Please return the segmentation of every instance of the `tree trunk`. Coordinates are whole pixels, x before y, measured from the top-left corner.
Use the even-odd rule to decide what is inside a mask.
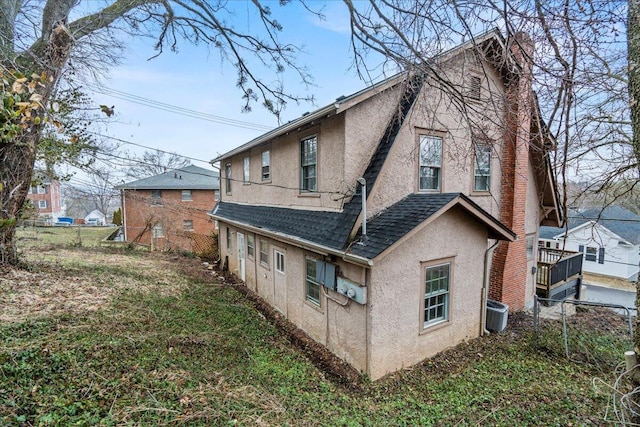
[[[15,234],[18,217],[31,184],[38,145],[40,141],[45,114],[44,108],[34,110],[34,116],[27,122],[27,126],[18,137],[7,140],[0,140],[0,265],[10,264],[14,265],[18,263]],[[37,57],[42,58],[39,64],[32,62],[21,72],[28,76],[35,72],[39,75],[43,74],[47,77],[37,86],[35,92],[41,96],[41,105],[47,105],[56,83],[68,59],[73,44],[73,40],[64,25],[58,24],[45,39],[44,37],[34,44],[38,48]]]

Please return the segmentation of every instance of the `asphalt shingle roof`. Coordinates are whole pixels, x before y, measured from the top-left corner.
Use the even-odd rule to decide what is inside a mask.
[[[145,190],[149,189],[168,190],[174,189],[179,190],[219,190],[219,172],[192,165],[189,166],[182,168],[170,170],[164,173],[123,184],[115,188],[120,189],[124,189]]]
[[[626,240],[634,244],[640,244],[640,216],[628,210],[618,206],[610,206],[604,209],[598,208],[592,208],[580,211],[572,210],[568,212],[568,229],[571,230],[589,221],[594,221]],[[540,228],[540,238],[549,239],[562,234],[566,231],[564,228],[549,227],[545,226]]]
[[[220,201],[212,213],[217,218],[263,229],[271,232],[284,234],[341,251],[347,250],[348,238],[355,220],[348,212],[328,212],[265,206],[243,205]],[[427,219],[438,212],[455,199],[461,199],[470,204],[487,219],[492,217],[461,193],[447,193],[443,194],[410,194],[368,221],[367,228],[368,241],[364,244],[351,244],[347,252],[369,259],[373,259]],[[512,234],[495,219],[495,224]],[[360,233],[355,238],[360,240]]]
[[[461,195],[458,193],[447,193],[443,194],[411,194],[393,205],[368,221],[367,226],[367,239],[366,244],[353,244],[350,249],[353,254],[368,258],[373,259],[431,216],[437,212],[454,199]],[[358,233],[357,240],[361,239]]]

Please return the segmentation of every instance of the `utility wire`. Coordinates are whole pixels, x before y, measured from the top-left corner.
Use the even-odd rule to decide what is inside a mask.
[[[239,128],[261,131],[268,131],[273,129],[273,126],[263,125],[224,117],[206,113],[154,100],[114,89],[101,85],[88,85],[89,88],[95,92],[133,103],[184,116],[217,123]]]

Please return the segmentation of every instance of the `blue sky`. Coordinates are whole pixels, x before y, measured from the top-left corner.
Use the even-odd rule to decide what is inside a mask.
[[[135,41],[131,44],[121,65],[112,68],[103,83],[107,88],[172,105],[230,119],[273,127],[277,126],[277,119],[258,104],[254,104],[252,113],[242,113],[241,92],[235,87],[236,77],[235,70],[221,59],[217,51],[204,45],[194,46],[184,42],[180,45],[178,53],[167,51],[155,59],[147,60],[155,54],[152,39]],[[350,46],[347,10],[342,2],[330,1],[325,4],[321,2],[312,2],[313,6],[320,8],[327,19],[322,20],[293,3],[282,8],[273,3],[274,14],[284,27],[281,37],[283,41],[304,47],[305,53],[299,55],[299,63],[307,66],[314,80],[314,86],[307,89],[294,78],[286,82],[289,91],[303,95],[313,95],[316,100],[315,105],[307,103],[289,103],[282,116],[284,122],[294,119],[302,114],[333,102],[338,96],[351,94],[369,84],[357,78],[355,70],[350,68],[352,61]],[[104,133],[116,138],[198,159],[209,160],[266,132],[201,120],[159,110],[95,92],[93,98],[97,104],[114,105],[116,116]],[[145,149],[126,144],[125,149],[140,154]],[[194,162],[194,164],[206,167],[206,163]]]

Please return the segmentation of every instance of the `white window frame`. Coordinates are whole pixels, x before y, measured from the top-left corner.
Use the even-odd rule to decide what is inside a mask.
[[[244,157],[243,162],[243,183],[246,184],[250,184],[250,157],[246,156],[248,157]]]
[[[193,231],[194,229],[193,224],[193,220],[189,219],[187,220],[183,220],[183,231]]]
[[[261,153],[261,171],[262,181],[270,181],[271,179],[270,164],[270,150],[266,150]]]
[[[444,324],[450,321],[451,291],[453,280],[453,259],[444,259],[437,261],[422,263],[421,267],[422,269],[421,277],[422,282],[420,322],[422,330],[425,330],[439,324]],[[442,273],[444,269],[445,275],[433,276],[432,274]],[[446,283],[440,283],[444,279]]]
[[[491,145],[484,143],[476,143],[474,153],[474,177],[473,188],[474,192],[489,192],[491,183],[491,171],[492,149]]]
[[[193,200],[192,191],[190,190],[181,190],[181,200],[184,201],[191,201]]]
[[[37,188],[37,194],[47,194],[46,187],[43,185],[38,185]]]
[[[285,256],[283,252],[276,250],[274,251],[275,255],[275,271],[282,274],[285,274]]]
[[[259,246],[259,257],[260,263],[263,267],[268,268],[269,268],[269,242],[265,239],[260,239]]]
[[[252,234],[248,234],[247,237],[247,255],[249,259],[254,259],[255,257],[255,242],[254,237]]]
[[[47,206],[47,201],[45,200],[38,200],[38,208],[41,209],[45,209],[49,206]]]
[[[155,238],[163,238],[164,236],[164,230],[163,225],[162,223],[158,223],[154,225],[152,229],[152,237]]]
[[[230,253],[232,252],[232,235],[231,231],[229,227],[226,227],[226,244],[227,252]]]
[[[320,307],[321,305],[321,285],[316,279],[316,271],[317,263],[317,259],[307,256],[305,258],[305,300],[311,304]],[[309,273],[309,267],[313,265],[313,273],[311,276]]]
[[[232,194],[232,167],[231,162],[227,162],[225,165],[225,192],[228,196]]]
[[[419,136],[419,158],[418,187],[420,191],[440,191],[442,186],[442,176],[443,142],[443,138],[439,136],[423,134]],[[435,185],[426,185],[427,181],[435,179]],[[429,153],[434,149],[435,153]],[[425,180],[423,186],[423,179]]]
[[[300,191],[303,192],[313,193],[318,191],[318,139],[317,135],[311,135],[300,140]]]
[[[598,258],[598,248],[596,247],[591,247],[587,246],[586,248],[585,246],[585,261],[596,262],[597,262]],[[590,252],[591,249],[594,252]]]

